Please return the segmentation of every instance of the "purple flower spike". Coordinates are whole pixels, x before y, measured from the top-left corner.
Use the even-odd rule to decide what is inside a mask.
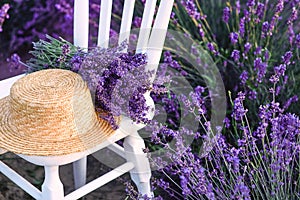
[[[255,15],[256,14],[260,20],[263,18],[265,5],[263,3],[259,2],[258,2],[256,11]]]
[[[231,42],[231,43],[235,45],[238,41],[239,36],[238,33],[234,32],[230,33],[230,37],[229,35]]]
[[[252,46],[251,43],[247,42],[244,46],[245,50],[244,48],[244,52],[245,54],[248,53]]]
[[[182,0],[181,2],[185,7],[185,8],[190,16],[194,17],[195,19],[199,20],[201,16],[197,9],[196,4],[195,6],[194,0]]]
[[[248,0],[246,5],[249,7],[254,7],[255,5],[255,0]]]
[[[8,5],[7,3],[3,5],[0,10],[0,32],[2,32],[2,26],[6,18],[7,19],[9,18],[8,11],[10,8],[9,3]]]
[[[13,71],[19,69],[20,65],[21,65],[20,62],[20,58],[18,54],[14,53],[15,54],[12,54],[10,58],[7,59],[7,63],[8,61],[10,65],[10,71]]]
[[[240,51],[238,50],[233,50],[232,54],[231,55],[231,56],[235,62],[238,62],[240,58]]]
[[[295,38],[295,45],[298,47],[296,48],[300,48],[300,34],[297,34]]]
[[[264,23],[263,21],[262,28],[262,32],[266,33],[268,31],[269,27],[269,24],[266,20]]]
[[[290,51],[288,51],[288,53],[287,51],[283,57],[282,55],[282,59],[284,63],[284,64],[289,65],[291,62],[290,61],[293,55],[294,54]]]
[[[245,34],[245,18],[243,18],[245,17],[241,18],[239,26],[239,33],[241,36],[242,38]]]
[[[293,22],[297,19],[298,15],[298,9],[295,7],[292,8],[292,13],[289,19],[288,18],[288,23],[289,25],[293,24]]]
[[[207,43],[207,47],[209,51],[210,51],[214,54],[217,55],[218,54],[217,49],[216,51],[213,43]]]
[[[242,120],[242,119],[246,114],[248,110],[249,109],[245,109],[243,105],[243,101],[245,100],[245,94],[241,92],[240,93],[239,91],[238,96],[234,101],[234,105],[233,112],[231,116],[235,118],[234,119],[238,121]]]
[[[230,19],[230,14],[231,12],[229,7],[225,7],[223,10],[223,14],[222,19],[225,23],[228,23],[229,17]]]
[[[248,72],[244,70],[241,74],[239,78],[240,78],[241,82],[242,85],[246,85],[245,84],[248,79]]]
[[[259,57],[255,59],[254,62],[254,69],[257,73],[257,80],[260,84],[262,82],[262,78],[264,77],[266,73],[267,63],[263,62],[261,58]]]

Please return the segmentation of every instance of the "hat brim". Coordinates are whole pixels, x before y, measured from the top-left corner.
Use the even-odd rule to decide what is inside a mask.
[[[9,97],[4,97],[6,98],[0,99],[0,148],[10,151],[14,153],[19,154],[41,156],[56,156],[69,154],[79,152],[81,152],[96,146],[112,135],[115,131],[108,122],[101,119],[98,119],[94,126],[87,130],[85,134],[78,135],[74,137],[60,141],[50,140],[45,140],[44,138],[34,137],[29,137],[30,134],[22,134],[19,132],[27,132],[31,130],[20,130],[13,124],[11,119],[10,110]]]

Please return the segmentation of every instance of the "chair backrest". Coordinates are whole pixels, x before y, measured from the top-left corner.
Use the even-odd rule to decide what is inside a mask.
[[[169,21],[174,0],[160,0],[154,23],[153,22],[157,0],[146,0],[136,50],[139,52],[147,53],[148,61],[147,70],[156,70],[160,59]],[[89,25],[89,0],[74,0],[74,45],[88,49]],[[109,35],[111,21],[113,0],[102,0],[101,5],[102,8],[100,12],[99,23],[98,46],[104,47],[108,47]],[[133,17],[134,6],[138,0],[124,0],[123,10],[119,38],[119,43],[129,38]],[[24,74],[0,81],[0,99],[8,95],[9,95],[11,85],[20,78],[24,76]]]
[[[157,0],[146,0],[138,39],[136,48],[136,52],[146,53],[148,60],[147,70],[156,70],[160,59],[163,46],[174,1],[175,0],[161,0],[157,3]],[[88,48],[89,24],[89,0],[75,0],[74,7],[74,44],[79,47]],[[99,20],[99,25],[97,45],[106,48],[109,44],[109,37],[111,22],[113,0],[102,0],[101,4]],[[120,43],[125,40],[129,41],[130,32],[133,18],[134,7],[136,3],[135,0],[124,0],[123,10],[118,41]],[[155,9],[159,3],[155,19],[154,21]]]

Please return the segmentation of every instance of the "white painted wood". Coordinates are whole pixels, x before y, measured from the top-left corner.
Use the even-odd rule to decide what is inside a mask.
[[[44,167],[45,171],[45,178],[44,182],[42,186],[42,195],[41,200],[60,200],[64,199],[64,192],[63,185],[59,177],[59,167],[57,166],[46,166]]]
[[[126,158],[127,161],[133,163],[135,167],[130,172],[131,179],[133,180],[137,187],[139,192],[143,195],[147,195],[149,197],[153,197],[153,193],[151,191],[150,183],[151,173],[150,164],[148,159],[146,155],[143,151],[145,148],[144,140],[139,136],[138,132],[132,132],[130,135],[125,138],[124,143],[124,147]]]
[[[148,59],[147,70],[157,70],[157,68],[161,55],[162,50],[166,35],[169,21],[171,13],[174,0],[162,0],[160,4],[154,24],[150,37],[148,46],[147,51]],[[152,81],[154,80],[155,76],[152,76]]]
[[[123,148],[119,145],[115,143],[114,143],[110,145],[109,144],[108,148],[120,156],[124,158],[125,158],[125,155],[124,148]]]
[[[26,74],[23,74],[16,76],[6,79],[0,81],[0,99],[1,99],[9,95],[10,93],[10,89],[14,82],[15,82],[19,79],[25,75]]]
[[[128,42],[129,42],[129,39],[132,22],[134,7],[135,0],[125,0],[124,2],[124,6],[122,16],[121,24],[120,29],[119,38],[118,42],[119,44],[125,40]]]
[[[98,39],[97,46],[107,48],[109,43],[109,36],[111,20],[112,4],[112,0],[104,0],[106,1],[101,1],[100,15],[99,26],[98,35]]]
[[[74,45],[87,49],[88,45],[89,25],[89,0],[75,0],[74,3],[74,25],[73,29]]]
[[[72,200],[77,199],[87,194],[100,187],[113,180],[127,172],[134,168],[134,167],[133,163],[129,162],[126,163],[116,168],[100,177],[92,181],[84,186],[73,192],[69,194],[65,197],[65,200]]]
[[[73,167],[74,183],[75,189],[77,189],[81,187],[86,184],[86,180],[87,166],[87,158],[85,155],[84,157],[78,160],[73,163]]]
[[[145,8],[143,14],[141,26],[140,30],[139,35],[138,41],[136,49],[137,53],[145,53],[147,49],[149,37],[151,30],[153,20],[155,9],[156,4],[156,0],[147,0],[145,4]]]
[[[0,172],[4,174],[6,176],[16,184],[18,185],[25,191],[34,198],[37,199],[41,199],[41,191],[40,191],[29,182],[16,172],[13,170],[11,168],[1,161],[0,162]]]
[[[74,3],[74,22],[73,20],[74,26],[73,34],[74,38],[74,45],[83,48],[86,52],[88,49],[89,27],[89,0],[75,0]],[[73,171],[75,188],[78,188],[82,186],[86,183],[86,177],[87,159],[88,158],[84,157],[82,159],[77,161],[73,163]]]

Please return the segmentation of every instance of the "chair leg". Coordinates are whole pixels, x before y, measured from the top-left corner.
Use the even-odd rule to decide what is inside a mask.
[[[133,180],[137,187],[139,192],[143,195],[147,195],[149,197],[153,197],[153,193],[151,192],[150,181],[151,175],[151,171],[149,161],[146,155],[143,151],[144,147],[145,149],[145,144],[143,139],[139,136],[138,132],[135,132],[125,138],[124,145],[125,154],[127,161],[132,162],[135,166],[135,168],[130,171],[130,175],[132,180]]]
[[[73,165],[73,171],[74,177],[75,189],[77,189],[81,187],[86,184],[86,180],[87,162],[87,157],[85,157],[81,159],[74,162]]]
[[[63,185],[60,180],[59,175],[59,166],[46,166],[44,167],[45,171],[45,178],[44,182],[42,186],[42,200],[62,200],[64,197],[64,190]]]

